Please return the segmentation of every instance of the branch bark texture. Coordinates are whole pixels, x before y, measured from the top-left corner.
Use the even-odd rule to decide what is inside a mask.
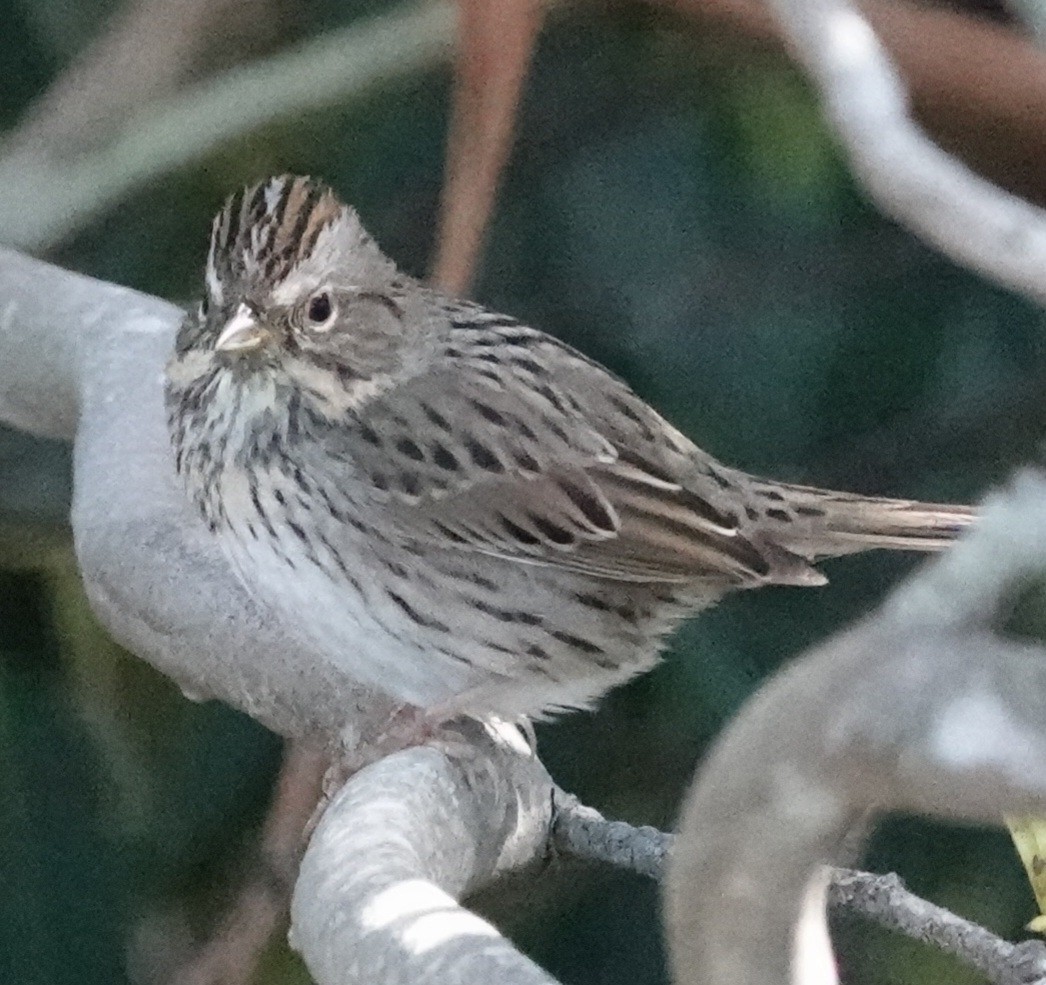
[[[955,550],[908,583],[874,616],[818,648],[770,684],[725,733],[687,802],[669,883],[668,912],[677,982],[775,985],[795,978],[798,927],[822,928],[801,966],[810,974],[831,974],[816,876],[855,822],[874,806],[992,822],[1001,812],[1046,813],[1046,714],[1039,699],[1046,685],[1043,647],[999,632],[1012,595],[1046,571],[1046,476],[1028,472],[989,504],[982,527]],[[116,638],[199,697],[219,697],[287,736],[339,738],[351,748],[388,719],[388,704],[302,655],[282,626],[248,599],[175,486],[160,400],[162,368],[180,312],[163,302],[2,253],[0,265],[0,418],[38,434],[76,439],[73,523],[77,553],[92,607]],[[551,785],[523,751],[468,735],[467,754],[415,749],[367,767],[343,788],[324,816],[306,855],[294,900],[295,940],[319,982],[426,981],[548,982],[546,975],[511,949],[490,926],[457,907],[458,898],[536,854],[548,835]],[[902,82],[859,11],[845,0],[771,0],[783,31],[816,85],[858,175],[883,210],[965,264],[1040,301],[1046,299],[1046,214],[987,183],[931,143],[911,120]],[[256,125],[243,100],[269,114],[274,102],[258,98],[260,79],[245,68],[201,95],[210,117],[188,96],[166,107],[157,130],[144,126],[64,172],[16,168],[5,189],[40,181],[0,221],[39,223],[15,237],[42,243],[57,229],[42,226],[32,196],[98,209],[129,186],[113,161],[129,162],[137,181],[171,166],[173,138],[180,153],[200,153],[235,126]],[[377,32],[356,75],[335,57],[304,62],[293,53],[263,67],[267,78],[308,78],[284,88],[282,110],[292,111],[348,77],[356,87],[402,70],[402,44],[382,45]],[[425,21],[412,67],[442,59],[451,24],[445,7],[418,8]]]
[[[362,770],[333,798],[314,833],[304,858],[292,905],[292,945],[300,950],[319,985],[430,983],[504,983],[508,985],[556,985],[549,975],[523,956],[488,923],[457,904],[460,899],[504,874],[544,857],[551,820],[551,780],[532,752],[517,737],[489,733],[472,722],[459,749],[418,748],[395,754]]]

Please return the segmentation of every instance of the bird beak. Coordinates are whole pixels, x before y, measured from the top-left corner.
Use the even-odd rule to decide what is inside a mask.
[[[220,352],[239,354],[256,350],[266,342],[269,336],[265,328],[259,324],[257,317],[245,304],[241,304],[219,335],[214,345],[215,351]]]

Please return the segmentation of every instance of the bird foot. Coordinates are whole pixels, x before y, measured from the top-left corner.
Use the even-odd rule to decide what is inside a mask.
[[[500,742],[508,742],[534,755],[536,751],[536,739],[531,723],[525,718],[512,722],[494,719],[484,722],[468,718],[449,719],[439,708],[426,710],[412,705],[402,705],[390,715],[386,724],[378,730],[374,738],[351,749],[343,749],[335,753],[322,781],[322,796],[305,830],[304,836],[307,841],[330,801],[351,777],[361,770],[386,757],[412,747],[431,746],[451,758],[467,761],[477,753],[475,729],[485,729]]]

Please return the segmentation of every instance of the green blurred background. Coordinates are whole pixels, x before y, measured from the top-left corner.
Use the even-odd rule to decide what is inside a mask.
[[[618,372],[705,448],[749,471],[863,491],[959,501],[975,498],[1036,452],[1046,413],[1041,395],[1046,361],[1040,312],[956,268],[880,217],[855,189],[804,82],[781,57],[728,35],[710,34],[636,6],[560,13],[542,37],[475,296],[575,343]],[[222,706],[192,706],[158,675],[112,645],[91,621],[75,575],[65,523],[70,484],[67,449],[0,430],[0,982],[16,985],[150,981],[174,928],[204,930],[248,852],[279,762],[279,741]],[[267,172],[296,170],[324,176],[355,204],[386,251],[417,275],[430,257],[448,108],[449,71],[418,76],[230,144],[199,166],[157,181],[47,256],[65,266],[178,300],[197,290],[210,217],[230,189]],[[612,695],[596,714],[579,714],[539,730],[543,757],[560,783],[615,817],[670,827],[682,789],[710,738],[768,672],[812,642],[872,608],[916,560],[871,555],[826,565],[832,584],[821,590],[778,589],[738,596],[683,629],[662,668]],[[519,918],[512,932],[537,960],[568,983],[663,983],[656,888],[638,878],[589,868]],[[903,872],[914,889],[1012,937],[1033,913],[1033,901],[1006,835],[900,820],[886,825],[873,842],[868,865]],[[0,0],[0,124],[10,128],[26,105],[104,26],[110,6],[89,0]],[[973,976],[932,953],[845,919],[840,926],[845,977],[852,982],[963,982]],[[320,1],[283,11],[279,34],[288,43],[387,9],[382,3]],[[279,941],[268,956],[260,982],[303,982],[306,973]]]

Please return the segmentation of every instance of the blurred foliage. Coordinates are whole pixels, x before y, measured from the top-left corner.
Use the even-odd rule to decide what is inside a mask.
[[[733,38],[705,35],[642,8],[577,11],[553,24],[542,39],[476,296],[549,330],[609,364],[705,447],[736,465],[786,478],[909,496],[963,500],[977,496],[1034,453],[1046,420],[1042,391],[1046,364],[1040,312],[947,263],[875,213],[856,192],[804,83],[784,61]],[[217,908],[264,808],[277,759],[277,742],[244,718],[219,706],[191,706],[167,682],[110,643],[87,615],[62,524],[70,493],[65,449],[0,431],[0,873],[0,981],[7,983],[118,983],[144,922],[176,907],[197,930]],[[196,293],[210,216],[230,189],[267,171],[297,170],[326,176],[356,205],[385,249],[412,273],[422,274],[431,249],[447,109],[448,75],[439,73],[238,141],[199,166],[138,193],[51,257],[64,265],[179,300]],[[827,590],[778,589],[738,596],[684,628],[661,669],[610,696],[598,714],[573,716],[539,731],[544,758],[561,784],[615,816],[669,827],[681,791],[707,742],[767,673],[803,647],[870,609],[915,561],[870,555],[830,564]],[[539,961],[571,983],[663,982],[655,888],[636,878],[588,870],[521,919],[515,934]],[[1030,893],[1004,834],[945,828],[905,819],[883,827],[871,849],[871,865],[904,873],[914,889],[1012,936],[1034,912]],[[99,4],[0,0],[0,123],[7,125],[99,26]],[[845,978],[854,983],[965,981],[971,976],[930,952],[843,919]],[[381,9],[382,3],[322,1],[302,8],[294,33],[302,36]],[[264,967],[266,982],[305,980],[281,944]]]

